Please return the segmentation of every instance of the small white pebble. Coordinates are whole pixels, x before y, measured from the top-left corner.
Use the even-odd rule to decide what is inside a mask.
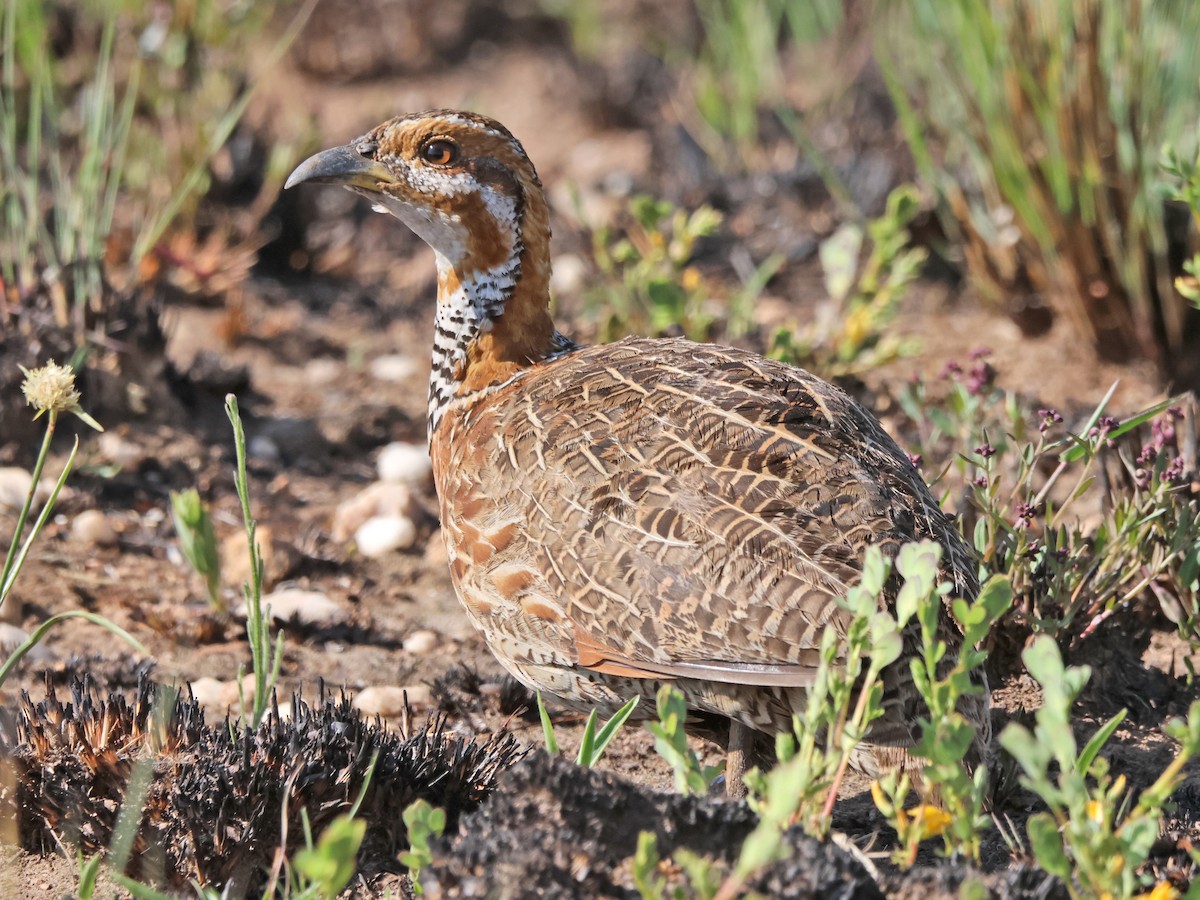
[[[418,486],[428,481],[432,473],[432,464],[427,450],[424,446],[400,442],[394,442],[381,449],[377,462],[377,469],[381,480],[387,482],[399,482]]]
[[[397,354],[390,354],[375,358],[369,365],[369,373],[377,380],[389,382],[402,382],[414,376],[418,371],[418,365],[412,358]]]
[[[304,374],[307,381],[314,386],[323,386],[333,383],[343,375],[343,365],[335,360],[327,358],[317,358],[309,361],[305,366]]]
[[[78,514],[71,523],[71,536],[75,541],[97,547],[112,547],[118,543],[118,534],[103,511],[93,509],[84,511]]]
[[[115,431],[106,431],[98,436],[97,443],[99,454],[113,464],[125,468],[133,466],[141,461],[143,454],[137,445],[125,439]]]
[[[403,688],[407,696],[409,704],[416,707],[429,707],[432,703],[432,690],[428,685],[422,684],[410,685]]]
[[[6,657],[18,648],[23,642],[29,638],[29,634],[21,628],[12,624],[0,622],[0,655]],[[50,654],[43,642],[36,645],[26,654],[25,659],[32,661],[42,661],[48,659]]]
[[[412,494],[408,486],[400,483],[374,482],[354,497],[341,503],[334,512],[332,527],[332,537],[339,542],[347,540],[369,519],[376,516],[410,516],[414,507]]]
[[[231,683],[204,676],[191,682],[191,694],[200,706],[206,709],[222,712],[229,707],[230,688],[233,688],[233,702],[237,703],[236,686]]]
[[[354,540],[360,553],[367,558],[378,558],[394,551],[412,547],[416,538],[416,529],[411,520],[402,516],[377,516],[370,519],[357,529],[354,535]]]
[[[18,467],[0,467],[0,507],[6,507],[18,509],[22,507],[32,485],[32,477],[30,473]]]
[[[425,655],[435,649],[440,643],[440,636],[435,632],[428,629],[420,629],[409,634],[403,641],[402,646],[405,651],[417,655]]]
[[[263,596],[262,603],[264,607],[269,606],[272,621],[279,623],[294,622],[303,625],[327,627],[343,623],[348,620],[348,612],[320,591],[314,591],[297,588],[281,588]],[[239,607],[239,615],[245,617],[245,603]]]
[[[353,701],[353,706],[366,716],[379,716],[383,718],[394,718],[403,715],[406,694],[409,706],[428,706],[431,700],[431,691],[427,685],[415,685],[406,687],[392,686],[373,686],[365,688],[356,695]]]

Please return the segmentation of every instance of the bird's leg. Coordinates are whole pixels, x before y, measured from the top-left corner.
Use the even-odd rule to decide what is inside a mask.
[[[744,780],[744,774],[747,768],[747,759],[752,747],[753,733],[749,728],[736,719],[730,719],[725,769],[726,796],[733,799],[743,799],[746,795],[746,786]]]

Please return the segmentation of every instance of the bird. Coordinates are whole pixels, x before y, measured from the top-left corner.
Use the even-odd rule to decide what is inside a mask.
[[[652,700],[665,683],[682,691],[690,711],[728,721],[727,789],[736,796],[747,749],[757,735],[789,731],[815,677],[825,628],[845,633],[851,615],[837,602],[862,576],[864,555],[874,545],[890,558],[907,542],[930,539],[942,547],[939,577],[953,586],[939,613],[938,633],[953,656],[963,638],[948,609],[955,596],[972,600],[979,590],[977,558],[907,455],[868,410],[841,389],[804,370],[742,349],[675,338],[630,337],[607,345],[581,346],[557,330],[550,314],[550,211],[542,182],[521,143],[501,123],[470,111],[436,110],[394,117],[345,145],[319,152],[298,166],[285,184],[341,184],[401,221],[435,251],[437,292],[427,415],[428,439],[452,583],[467,615],[501,665],[528,688],[555,696],[569,707],[612,714],[632,696]],[[872,726],[851,763],[870,776],[922,769],[912,752],[923,704],[909,674],[921,640],[907,628],[900,659],[883,671],[883,714]],[[959,710],[977,729],[970,760],[985,761],[991,734],[987,681],[980,673],[976,693],[964,697]],[[888,586],[880,604],[893,605],[896,585]]]

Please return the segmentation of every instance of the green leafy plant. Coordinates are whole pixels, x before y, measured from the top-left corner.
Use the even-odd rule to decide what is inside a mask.
[[[659,872],[662,861],[657,848],[657,837],[652,831],[639,832],[637,848],[632,863],[631,872],[635,887],[643,900],[708,900],[716,898],[721,882],[718,865],[709,859],[681,848],[677,849],[671,858],[672,868],[680,870],[686,883],[678,885],[668,894],[667,879]]]
[[[100,853],[96,853],[89,857],[85,858],[80,855],[77,860],[79,871],[75,895],[78,900],[91,900],[94,895],[103,857]]]
[[[1076,628],[1080,619],[1086,631],[1114,610],[1158,586],[1161,591],[1172,583],[1184,609],[1195,610],[1196,601],[1188,582],[1189,559],[1194,558],[1200,531],[1195,504],[1182,493],[1182,471],[1163,446],[1144,445],[1136,458],[1127,449],[1110,454],[1121,437],[1167,413],[1180,399],[1166,400],[1121,421],[1103,414],[1111,396],[1111,390],[1077,433],[1054,437],[1053,422],[1032,441],[1010,450],[1018,456],[1011,484],[1001,475],[1000,450],[984,440],[974,455],[979,473],[971,488],[978,513],[973,536],[986,568],[1013,573],[1014,588],[1023,594],[1033,628],[1055,634]],[[1123,468],[1128,479],[1120,490],[1110,490],[1104,516],[1086,532],[1069,515],[1096,481],[1105,453]],[[1039,475],[1052,465],[1044,483]],[[1067,598],[1049,607],[1054,598]]]
[[[424,893],[419,879],[420,869],[432,863],[432,853],[429,843],[430,837],[442,835],[446,824],[446,818],[444,810],[432,807],[427,801],[420,799],[407,806],[402,815],[411,848],[400,856],[400,862],[408,868],[414,892],[418,894]]]
[[[721,289],[692,264],[698,241],[715,233],[722,215],[705,204],[689,213],[664,200],[642,195],[631,198],[621,229],[606,227],[592,230],[593,254],[601,278],[585,297],[590,314],[600,317],[600,334],[603,340],[613,340],[631,333],[660,335],[678,326],[689,339],[707,341],[724,312],[724,333],[731,339],[742,335],[750,328],[753,303],[783,262],[783,256],[772,255],[753,271],[739,288],[729,291]]]
[[[655,751],[669,763],[673,771],[676,788],[680,793],[703,795],[721,772],[721,768],[716,766],[703,766],[695,752],[688,745],[684,727],[687,717],[687,705],[683,693],[667,683],[659,689],[656,697],[657,721],[647,722],[645,726],[655,738]]]
[[[1185,397],[1170,398],[1119,420],[1109,414],[1112,389],[1074,431],[1064,430],[1062,415],[1053,409],[1031,409],[1013,394],[1000,391],[985,354],[979,353],[966,368],[950,363],[937,396],[926,381],[909,382],[897,399],[912,423],[910,443],[928,470],[941,471],[940,483],[948,498],[963,498],[964,529],[982,558],[984,572],[1010,575],[1018,616],[1034,630],[1065,638],[1087,636],[1114,612],[1144,597],[1155,599],[1184,636],[1195,641],[1200,611],[1200,507],[1186,489],[1188,477],[1182,452]]]
[[[687,336],[702,340],[716,317],[708,308],[711,297],[704,279],[690,263],[697,241],[714,233],[721,220],[720,214],[706,204],[689,213],[666,201],[639,194],[629,201],[627,220],[620,236],[607,226],[593,232],[593,254],[602,277],[598,286],[588,294],[589,308],[604,311],[600,337],[609,341],[631,332],[659,334],[678,324]]]
[[[632,714],[638,704],[640,698],[635,696],[628,701],[597,731],[598,716],[595,709],[591,710],[585,724],[580,746],[575,760],[576,764],[588,768],[594,767],[603,755],[608,746]],[[554,728],[539,691],[536,699],[546,750],[552,757],[560,752]]]
[[[874,802],[897,832],[899,843],[894,860],[906,868],[915,863],[918,846],[924,839],[941,835],[947,855],[960,854],[978,861],[982,834],[991,821],[983,812],[988,795],[987,768],[981,759],[972,774],[964,762],[977,732],[960,711],[961,699],[982,692],[975,675],[986,659],[985,645],[993,627],[1011,607],[1012,595],[1009,579],[996,575],[984,585],[975,599],[956,598],[951,605],[952,614],[962,631],[962,645],[950,666],[945,642],[939,638],[939,614],[950,585],[935,583],[941,547],[924,543],[904,563],[905,584],[897,599],[897,620],[903,622],[915,619],[920,625],[921,654],[910,662],[914,683],[929,711],[918,723],[919,738],[911,753],[924,761],[920,788],[923,801],[913,810],[903,806],[912,786],[907,774],[890,772],[872,786]]]
[[[962,644],[952,667],[945,668],[946,644],[938,638],[938,614],[946,586],[917,582],[915,574],[906,574],[906,584],[915,583],[915,590],[906,596],[902,590],[900,602],[917,602],[913,614],[921,625],[922,655],[910,663],[915,684],[930,713],[919,721],[919,739],[912,752],[924,761],[922,789],[927,801],[936,800],[947,820],[941,832],[947,855],[961,854],[973,860],[979,860],[981,833],[991,822],[982,810],[988,798],[987,767],[981,759],[972,774],[963,761],[976,736],[976,729],[960,712],[960,700],[983,691],[974,679],[987,658],[985,647],[994,625],[1011,609],[1012,592],[1009,580],[1003,576],[992,576],[975,599],[955,598],[950,609],[962,632]],[[940,546],[926,547],[936,561]],[[920,591],[923,586],[930,590],[922,599]],[[907,609],[898,616],[906,618]]]
[[[844,635],[829,626],[822,637],[820,664],[803,715],[793,717],[793,735],[779,734],[776,740],[777,765],[766,774],[754,768],[745,774],[750,804],[761,817],[758,825],[745,840],[731,874],[725,879],[718,897],[734,898],[750,877],[779,856],[784,847],[783,834],[790,825],[799,824],[810,836],[827,837],[837,793],[852,756],[871,725],[883,712],[881,672],[899,657],[902,643],[895,619],[880,610],[879,599],[892,568],[877,547],[870,547],[865,557],[862,578],[841,603],[853,616]],[[908,569],[909,547],[901,551]]]
[[[251,513],[246,462],[246,441],[236,397],[231,394],[226,396],[226,412],[233,428],[236,454],[235,484],[241,505],[250,561],[251,579],[242,585],[247,611],[247,634],[255,682],[255,690],[248,716],[247,705],[242,690],[242,671],[238,674],[239,697],[243,718],[248,719],[248,727],[257,728],[271,701],[271,694],[278,679],[281,667],[284,635],[281,630],[277,635],[273,647],[270,632],[269,609],[264,608],[262,602],[263,578],[263,560],[256,539],[256,523]]]
[[[769,356],[792,363],[809,365],[831,375],[847,375],[870,369],[890,360],[914,352],[914,344],[888,332],[899,303],[918,274],[927,254],[924,249],[912,246],[908,226],[920,209],[919,197],[911,186],[903,185],[890,192],[884,214],[862,226],[853,221],[845,223],[819,246],[828,300],[812,321],[797,327],[778,330],[772,337]],[[869,239],[869,249],[864,251],[864,241]]]
[[[170,495],[172,518],[181,551],[196,572],[204,581],[210,605],[219,612],[224,613],[227,605],[221,595],[220,564],[217,542],[211,516],[196,489],[192,488],[179,492],[172,491]]]
[[[1200,701],[1192,704],[1187,720],[1170,722],[1166,732],[1181,744],[1176,758],[1133,803],[1128,795],[1124,776],[1112,777],[1101,751],[1124,718],[1124,710],[1101,726],[1081,750],[1071,728],[1071,706],[1090,677],[1090,667],[1064,667],[1059,649],[1052,639],[1042,636],[1021,654],[1027,669],[1042,687],[1043,699],[1033,730],[1012,722],[1000,735],[1001,745],[1015,758],[1022,772],[1022,783],[1045,802],[1049,811],[1036,813],[1026,823],[1031,846],[1040,866],[1066,883],[1072,897],[1132,897],[1152,880],[1139,872],[1158,836],[1163,808],[1179,782],[1184,765],[1200,750]]]
[[[315,844],[297,851],[292,860],[292,868],[307,886],[308,893],[320,900],[334,900],[350,882],[356,870],[358,852],[366,832],[367,822],[355,818],[352,812],[337,817],[328,824]]]
[[[641,831],[638,836],[637,846],[631,868],[631,873],[634,885],[643,900],[658,900],[665,897],[666,880],[659,872],[661,858],[657,846],[657,837],[653,831]]]

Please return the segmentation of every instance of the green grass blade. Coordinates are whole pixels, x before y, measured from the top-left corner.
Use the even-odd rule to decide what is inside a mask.
[[[1087,743],[1078,757],[1076,768],[1077,774],[1086,775],[1099,752],[1115,732],[1126,716],[1127,710],[1122,709],[1100,728]]]
[[[597,715],[597,711],[593,708],[590,712],[583,731],[581,743],[576,760],[577,764],[587,768],[591,768],[595,761],[594,750]]]
[[[1081,434],[1086,436],[1097,423],[1107,407],[1119,384],[1119,381],[1113,383],[1096,407],[1081,430]],[[1074,447],[1067,450],[1062,454],[1062,459],[1071,462],[1079,460],[1087,452],[1088,446],[1087,442],[1080,441]]]
[[[615,713],[611,719],[596,733],[592,760],[593,764],[598,761],[614,738],[630,717],[638,705],[640,698],[635,695]]]
[[[81,862],[79,870],[78,885],[76,891],[76,897],[80,900],[91,900],[94,894],[100,867],[103,857],[99,852]]]
[[[1108,439],[1113,440],[1144,424],[1169,408],[1183,402],[1186,395],[1176,395],[1151,406],[1121,422],[1106,435]],[[1115,383],[1104,399],[1092,415],[1082,431],[1082,436],[1086,437],[1098,420],[1103,409],[1116,387]],[[1062,458],[1069,462],[1077,461],[1087,452],[1088,444],[1084,441],[1062,453]]]
[[[547,753],[552,756],[558,755],[559,749],[556,738],[553,725],[551,721],[540,692],[535,695]]]
[[[160,892],[119,872],[111,872],[111,878],[137,900],[172,900],[171,896]]]

